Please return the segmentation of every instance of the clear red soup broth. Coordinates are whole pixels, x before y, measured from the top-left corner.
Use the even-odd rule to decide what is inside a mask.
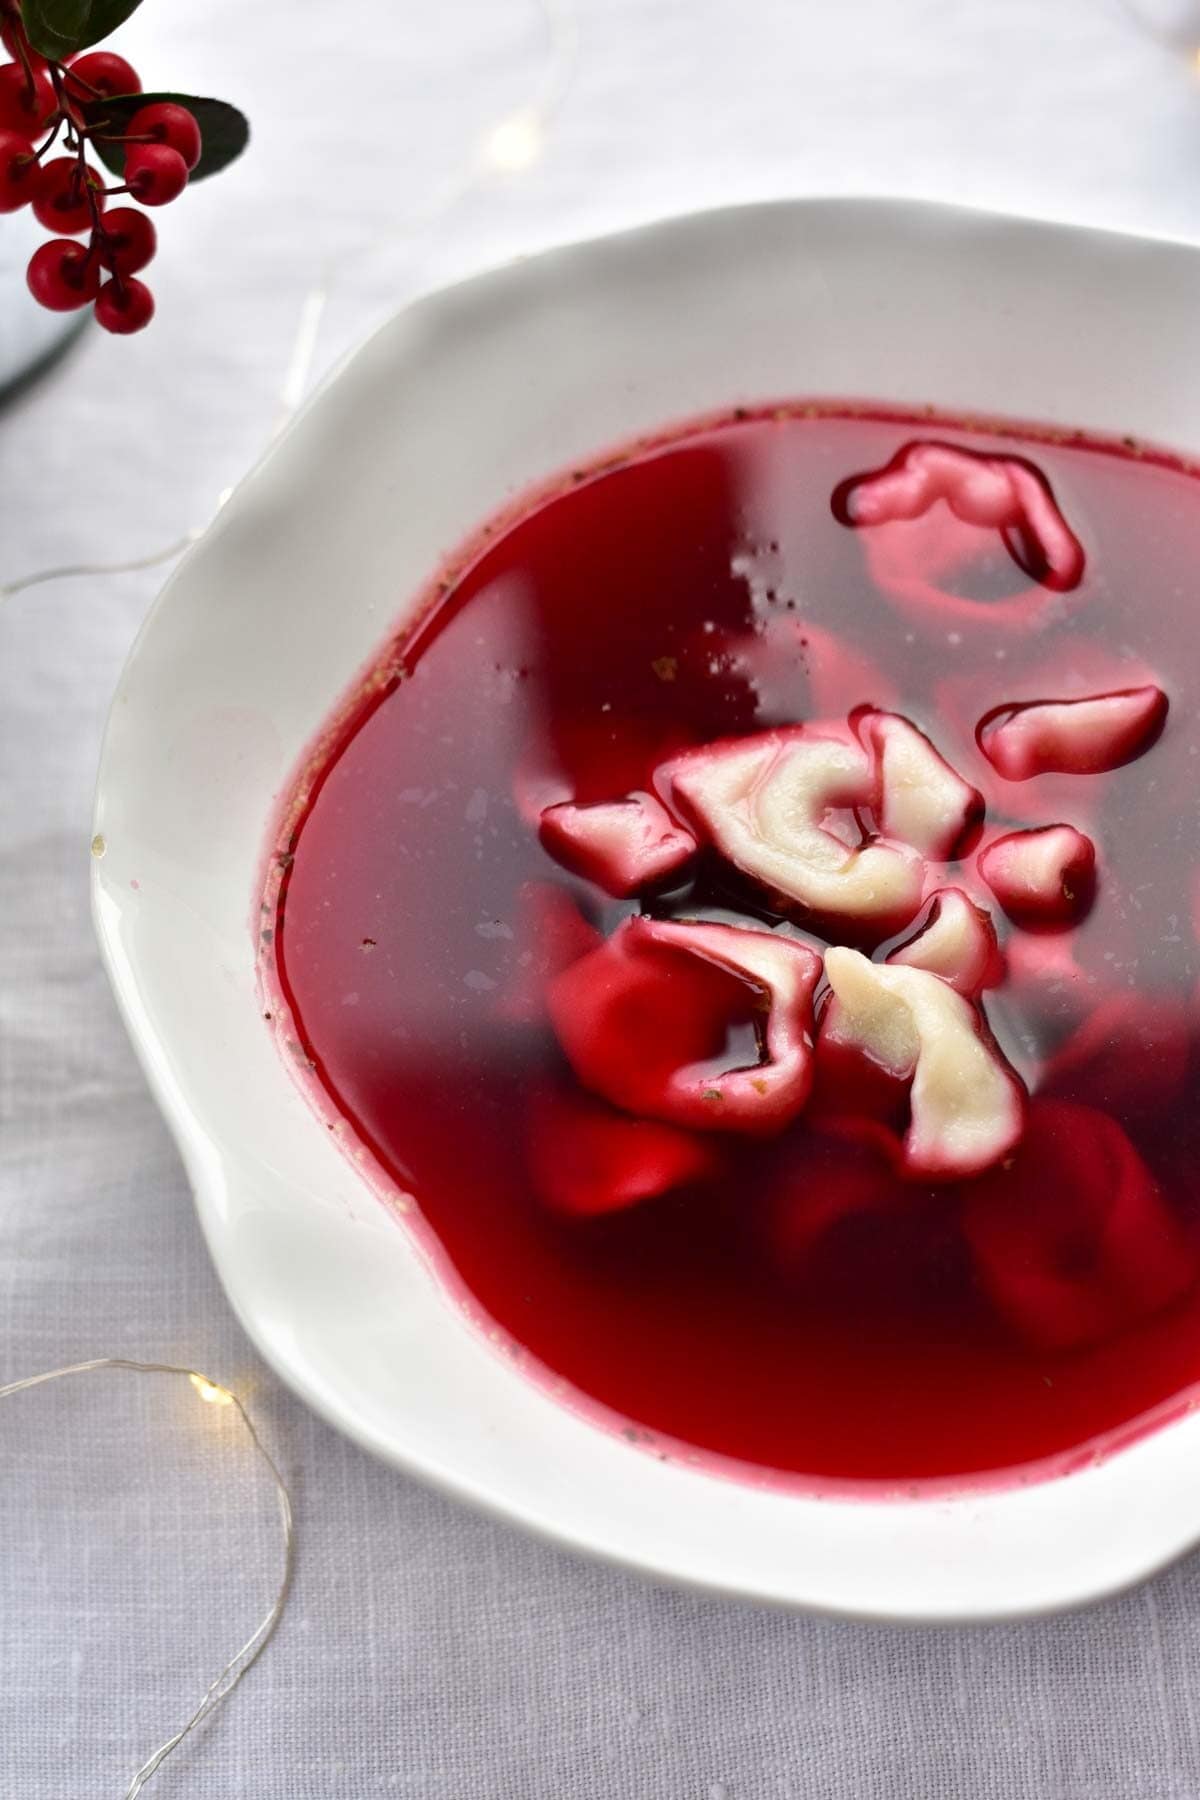
[[[323,759],[306,771],[274,887],[276,973],[295,1036],[340,1115],[419,1210],[475,1304],[547,1371],[652,1439],[827,1483],[952,1479],[1078,1455],[1167,1407],[1200,1377],[1195,1171],[1200,1144],[1193,896],[1200,840],[1200,644],[1193,583],[1200,560],[1200,490],[1186,466],[1134,446],[797,407],[698,428],[583,472],[489,535],[367,685]],[[1091,835],[1099,854],[1095,903],[1074,930],[1018,932],[980,886],[971,852],[937,872],[990,905],[1009,972],[982,1000],[991,1031],[1031,1095],[1024,1145],[978,1181],[913,1181],[857,1140],[832,1138],[807,1111],[772,1138],[709,1132],[668,1193],[587,1217],[561,1209],[595,1107],[572,1074],[545,1009],[546,983],[631,914],[764,925],[821,944],[821,937],[711,856],[652,893],[620,901],[560,866],[538,842],[538,809],[561,799],[595,803],[653,787],[653,768],[671,751],[871,704],[902,712],[986,798],[988,832],[1065,820]],[[929,440],[1029,462],[1045,479],[1087,560],[1068,593],[1012,535],[956,518],[944,499],[913,521],[853,526],[840,499],[848,477],[886,467],[908,444]],[[1147,680],[1166,690],[1171,712],[1158,743],[1115,771],[1001,780],[977,747],[975,726],[996,705],[1132,687]],[[727,1040],[703,1046],[718,1070],[756,1055],[754,995],[730,1005]]]

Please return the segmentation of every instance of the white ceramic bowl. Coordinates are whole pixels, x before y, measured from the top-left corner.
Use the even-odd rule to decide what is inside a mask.
[[[804,1497],[719,1478],[651,1456],[572,1412],[497,1353],[448,1298],[410,1234],[377,1201],[298,1089],[261,1017],[255,973],[259,876],[270,814],[308,740],[446,552],[520,490],[641,431],[735,404],[798,396],[860,397],[1127,432],[1200,454],[1200,254],[1186,247],[909,203],[813,201],[732,210],[677,220],[525,261],[427,298],[386,325],[324,388],[241,487],[162,593],[117,688],[103,754],[95,826],[108,848],[94,866],[95,919],[112,980],[146,1072],[181,1147],[211,1251],[236,1311],[269,1363],[324,1416],[376,1454],[564,1543],[678,1580],[764,1599],[881,1618],[949,1619],[1016,1614],[1078,1603],[1143,1576],[1200,1537],[1200,1418],[1184,1414],[1082,1472],[1021,1487],[914,1501]]]

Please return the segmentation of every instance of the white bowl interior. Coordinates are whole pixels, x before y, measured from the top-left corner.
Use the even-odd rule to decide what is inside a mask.
[[[1185,1416],[1084,1472],[1034,1485],[909,1502],[806,1498],[660,1461],[576,1415],[499,1353],[448,1298],[412,1237],[384,1210],[303,1097],[262,1019],[256,981],[257,891],[270,816],[307,742],[443,557],[488,515],[568,464],[644,431],[725,406],[804,395],[924,404],[1136,435],[1200,453],[1200,254],[1175,246],[906,203],[836,201],[779,204],[698,216],[536,258],[430,297],[390,323],[334,377],[238,491],[171,581],[138,640],[116,694],[103,756],[95,823],[107,851],[93,866],[96,920],[119,1000],[186,1161],[209,1243],[234,1307],[268,1360],[322,1413],[373,1451],[563,1541],[673,1578],[775,1600],[879,1617],[949,1618],[1020,1613],[1077,1602],[1142,1576],[1200,1536],[1191,1481],[1200,1421]]]

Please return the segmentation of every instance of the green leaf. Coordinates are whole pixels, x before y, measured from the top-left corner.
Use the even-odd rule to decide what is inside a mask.
[[[133,115],[143,106],[161,102],[170,102],[186,107],[196,118],[202,134],[201,158],[189,179],[194,182],[222,170],[241,153],[249,139],[249,123],[238,109],[223,101],[173,92],[156,92],[100,99],[90,102],[84,110],[87,123],[114,135],[124,134]],[[96,154],[110,171],[121,175],[124,167],[125,145],[105,143],[99,135],[89,140]]]
[[[25,31],[33,48],[48,57],[59,60],[79,49],[87,39],[87,28],[92,8],[92,0],[24,0],[22,15]]]
[[[85,37],[81,40],[81,47],[91,46],[108,37],[135,12],[143,0],[91,0]]]
[[[107,37],[129,18],[142,0],[24,0],[22,11],[25,30],[33,47],[46,56],[60,60]]]

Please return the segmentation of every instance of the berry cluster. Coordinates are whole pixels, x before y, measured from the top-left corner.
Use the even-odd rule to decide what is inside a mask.
[[[135,333],[154,316],[154,294],[138,276],[155,255],[157,233],[147,214],[130,205],[108,208],[110,199],[127,194],[147,208],[161,206],[179,197],[200,158],[202,145],[198,121],[186,107],[169,102],[151,102],[133,112],[121,129],[104,117],[103,100],[142,93],[138,72],[121,56],[98,49],[59,62],[42,57],[29,44],[15,0],[0,0],[0,37],[13,60],[0,66],[0,213],[30,205],[37,219],[53,236],[32,254],[26,278],[35,300],[50,310],[68,312],[92,303],[99,324],[114,334]],[[124,183],[111,187],[88,159],[88,149],[124,147]],[[49,154],[60,142],[64,155]]]

